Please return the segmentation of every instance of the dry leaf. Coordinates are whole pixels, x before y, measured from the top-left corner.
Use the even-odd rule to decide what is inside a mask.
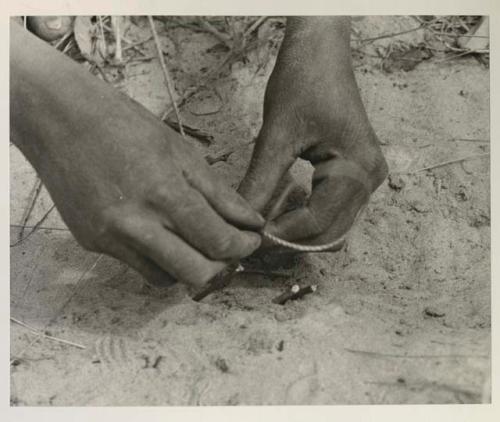
[[[98,65],[103,65],[106,59],[106,47],[105,40],[101,37],[98,24],[92,22],[92,16],[77,16],[75,20],[74,29],[74,36],[81,53],[89,62],[95,63]]]

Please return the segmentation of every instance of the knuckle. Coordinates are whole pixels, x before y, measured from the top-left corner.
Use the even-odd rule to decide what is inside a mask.
[[[97,239],[103,239],[107,237],[117,229],[121,220],[121,214],[117,207],[109,207],[104,209],[99,212],[96,219],[95,230],[95,235]]]
[[[147,198],[153,205],[158,206],[163,208],[168,207],[176,207],[180,202],[181,204],[186,195],[186,190],[178,182],[173,189],[172,187],[172,183],[161,182],[155,183],[147,194]]]
[[[180,276],[184,282],[192,285],[199,286],[203,286],[225,267],[225,264],[218,262],[209,262],[202,265],[197,265],[191,266]]]
[[[172,199],[172,194],[171,189],[169,189],[163,184],[155,184],[152,188],[148,196],[154,204],[159,205],[163,205],[171,203]]]
[[[242,247],[239,237],[236,233],[227,232],[213,239],[212,244],[212,248],[207,252],[211,259],[225,259],[238,257],[241,253]]]
[[[119,235],[126,235],[131,232],[138,223],[138,217],[137,210],[131,208],[123,205],[118,206],[110,206],[100,211],[94,220],[93,229],[94,244],[99,247],[106,249],[106,246],[111,242]]]

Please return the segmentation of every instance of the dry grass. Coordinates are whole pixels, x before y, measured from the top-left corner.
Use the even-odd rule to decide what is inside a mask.
[[[467,55],[474,55],[482,64],[489,65],[489,46],[478,50],[470,49],[459,45],[459,40],[465,38],[485,38],[482,36],[475,35],[475,31],[482,21],[482,16],[463,16],[455,15],[453,16],[416,16],[415,19],[423,25],[425,25],[426,35],[426,47],[434,53],[434,55],[446,60],[458,58]]]

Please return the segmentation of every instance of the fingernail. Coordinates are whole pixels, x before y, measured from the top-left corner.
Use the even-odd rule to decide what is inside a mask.
[[[260,245],[262,240],[260,235],[257,234],[252,232],[246,232],[249,245],[250,248],[252,248],[252,251],[257,249]]]
[[[247,208],[247,215],[246,217],[247,223],[248,228],[254,228],[259,229],[263,227],[265,225],[266,221],[262,215],[256,211],[250,208]]]

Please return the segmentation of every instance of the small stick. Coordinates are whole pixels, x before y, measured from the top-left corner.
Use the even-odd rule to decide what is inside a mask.
[[[209,155],[205,156],[205,159],[209,165],[212,165],[218,162],[224,161],[225,162],[234,152],[234,150],[222,150],[222,151],[218,153],[215,155]]]
[[[62,339],[49,335],[41,331],[40,330],[25,323],[12,317],[9,317],[11,321],[32,331],[36,334],[42,337],[64,344],[76,347],[80,349],[86,349],[86,347],[77,343]]]
[[[451,142],[456,141],[467,142],[486,143],[490,143],[490,140],[484,139],[477,139],[459,138],[452,138],[447,141]]]
[[[295,284],[287,291],[274,298],[272,301],[273,303],[282,305],[286,303],[289,300],[300,290],[300,286],[296,284]]]
[[[100,35],[102,38],[105,58],[106,57],[108,53],[107,43],[105,38],[104,27],[103,23],[102,16],[98,16],[99,26],[100,31]]]
[[[163,54],[157,32],[155,28],[154,23],[152,16],[148,16],[149,23],[151,28],[157,51],[159,60],[162,68],[168,92],[176,115],[177,120],[179,124],[180,132],[183,138],[185,138],[182,121],[180,115],[179,110],[175,101],[173,87],[170,78],[169,73],[164,60]],[[164,118],[161,119],[164,120]]]
[[[12,244],[10,244],[10,248],[18,245],[23,242],[33,234],[43,223],[48,217],[55,207],[55,204],[51,206],[51,207],[44,215],[33,227],[29,233],[25,236]]]
[[[130,59],[127,63],[132,63],[148,61],[152,60],[158,57],[156,56],[158,55],[149,55],[151,56],[135,57]]]
[[[135,48],[144,43],[147,42],[153,38],[153,35],[151,35],[145,38],[145,39],[134,42],[132,42],[126,38],[124,37],[121,38],[126,42],[130,44],[123,48],[123,51],[127,51],[128,49]]]
[[[63,54],[67,54],[73,46],[74,44],[74,38],[71,38],[68,43],[67,43],[62,51]]]
[[[65,231],[70,231],[69,229],[60,227],[38,226],[40,227],[36,227],[40,230],[46,230]],[[10,227],[17,228],[25,227],[27,229],[31,229],[35,227],[36,226],[29,225],[23,226],[19,224],[10,224]]]
[[[263,16],[258,19],[252,24],[251,24],[245,32],[243,36],[245,38],[247,37],[260,26],[261,26],[268,17],[269,16]]]
[[[291,275],[283,272],[272,271],[268,271],[255,269],[245,269],[244,272],[246,274],[251,274],[262,275],[267,277],[276,278],[289,278],[290,276]]]
[[[377,357],[389,357],[393,358],[414,359],[412,358],[419,359],[421,358],[426,359],[453,358],[489,358],[489,355],[465,354],[421,354],[405,355],[390,353],[379,352],[375,351],[361,350],[348,348],[344,348],[347,352],[355,354]]]
[[[47,329],[57,318],[62,312],[68,304],[78,292],[78,286],[85,276],[95,268],[100,260],[103,256],[103,254],[99,254],[90,267],[89,267],[81,274],[76,283],[73,291],[69,298],[65,301],[48,323],[46,324],[44,329]],[[38,332],[36,337],[18,354],[18,359],[22,357],[29,349],[43,337],[46,336],[43,332]],[[10,364],[12,365],[17,359],[13,359]]]
[[[356,42],[362,43],[367,42],[371,42],[382,39],[394,37],[405,34],[417,31],[425,28],[425,25],[420,25],[422,26],[417,27],[407,30],[399,32],[372,37],[371,38],[357,39],[353,40]]]
[[[317,289],[317,285],[312,285],[306,286],[302,288],[296,284],[291,287],[290,290],[280,295],[272,300],[272,302],[277,304],[284,305],[287,301],[291,300],[295,300],[299,299],[308,294],[314,293]]]
[[[144,40],[139,41],[135,42],[126,37],[124,34],[119,34],[120,36],[120,40],[128,44],[130,44],[126,47],[121,47],[121,49],[122,53],[127,50],[131,48],[140,53],[143,54],[141,50],[136,47],[141,44],[149,40],[154,37],[151,35]],[[110,27],[104,23],[103,28],[111,32],[115,31]],[[157,56],[152,57],[153,58]]]
[[[163,356],[161,355],[157,357],[154,362],[152,366],[152,368],[156,369],[158,366],[160,362],[163,358]]]
[[[449,61],[469,54],[489,54],[489,50],[472,50],[454,49],[453,47],[449,46],[450,49],[456,51],[462,51],[461,53],[454,55],[450,55],[441,60],[436,61],[433,63],[441,63]]]
[[[487,153],[471,155],[457,159],[443,162],[437,164],[422,168],[416,170],[412,172],[407,173],[410,174],[414,174],[420,172],[429,170],[441,167],[448,165],[457,163],[465,161],[469,159],[479,158],[483,157],[488,156],[491,154],[489,152]]]
[[[198,20],[204,29],[211,34],[224,43],[227,47],[231,48],[231,41],[229,36],[221,32],[207,21],[203,18],[199,18]]]
[[[200,129],[196,128],[186,125],[183,126],[185,134],[186,134],[201,141],[210,145],[214,142],[214,137],[208,133]],[[162,121],[175,131],[180,132],[180,127],[178,122],[166,119]]]
[[[41,179],[37,177],[34,187],[32,191],[32,195],[30,195],[30,202],[25,212],[22,222],[22,227],[18,235],[18,241],[22,239],[24,234],[25,228],[34,208],[43,186]]]
[[[221,71],[227,64],[241,56],[243,53],[247,52],[252,45],[247,45],[240,51],[236,52],[232,51],[228,52],[226,56],[221,60],[219,64],[215,67],[201,79],[201,81],[196,88],[187,90],[180,95],[180,107],[184,104],[191,98],[198,93],[201,89],[206,87],[208,83],[213,81]],[[164,120],[175,109],[171,106],[162,114],[161,120]],[[265,42],[261,42],[256,44],[255,48],[259,48],[269,41],[265,39]]]
[[[244,271],[244,267],[239,263],[237,263],[230,266],[216,275],[207,283],[206,287],[196,294],[192,299],[197,302],[200,301],[213,292],[220,290],[229,285],[230,282],[233,276],[238,273]]]
[[[58,49],[58,51],[63,44],[73,33],[73,29],[72,29],[67,32],[58,40],[54,46],[54,48]]]
[[[297,292],[295,296],[290,299],[294,300],[299,299],[308,294],[314,293],[317,289],[317,285],[310,285],[302,288]]]
[[[121,41],[122,39],[120,31],[120,17],[116,16],[112,16],[112,26],[114,27],[115,33],[116,44],[115,59],[118,63],[122,63],[122,52]]]

